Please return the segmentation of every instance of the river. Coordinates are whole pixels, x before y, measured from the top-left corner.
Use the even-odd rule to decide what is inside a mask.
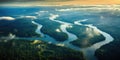
[[[74,24],[80,25],[87,26],[94,29],[100,33],[105,37],[105,40],[104,40],[100,42],[96,43],[89,47],[80,49],[82,51],[84,51],[82,52],[86,55],[84,56],[87,57],[87,60],[97,60],[95,56],[93,55],[95,55],[95,51],[100,48],[100,47],[113,41],[114,39],[111,35],[99,29],[95,26],[92,25],[94,24],[83,24],[80,22],[84,22],[88,20],[89,19],[82,19],[84,20],[79,20],[74,22]],[[79,48],[78,47],[78,49],[79,49]]]
[[[56,22],[61,23],[60,30],[61,28],[62,32],[66,33],[68,35],[68,39],[63,42],[59,42],[57,41],[53,38],[47,35],[45,35],[41,32],[40,31],[40,30],[42,27],[43,26],[34,21],[31,22],[36,25],[37,25],[37,28],[35,32],[43,36],[47,36],[46,37],[42,37],[42,39],[50,43],[57,44],[55,45],[61,46],[65,46],[72,49],[76,50],[81,51],[83,52],[87,60],[96,60],[98,59],[94,56],[96,49],[99,49],[100,47],[113,41],[114,39],[111,35],[103,31],[102,31],[95,26],[94,26],[91,24],[83,24],[80,22],[84,22],[88,20],[89,19],[77,20],[79,21],[74,21],[74,24],[78,25],[87,26],[98,31],[100,33],[105,37],[105,40],[102,41],[94,44],[92,46],[85,48],[80,48],[75,46],[69,43],[72,41],[76,40],[77,38],[77,36],[73,34],[68,32],[66,29],[67,28],[72,27],[72,24],[70,23],[65,22],[58,20],[55,19],[60,16],[58,15],[51,14],[49,18],[49,20]]]

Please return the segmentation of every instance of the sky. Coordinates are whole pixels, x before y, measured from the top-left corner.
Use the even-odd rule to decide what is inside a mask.
[[[105,5],[111,5],[120,4],[120,0],[0,0],[0,4],[6,5],[4,4],[8,5],[6,4],[11,5],[102,5],[100,4]]]

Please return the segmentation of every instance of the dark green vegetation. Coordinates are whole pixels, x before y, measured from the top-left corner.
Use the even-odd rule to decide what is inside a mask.
[[[15,19],[17,20],[10,21],[4,20],[0,20],[0,36],[9,36],[7,35],[11,33],[17,36],[18,37],[32,37],[39,36],[39,35],[35,33],[35,31],[37,27],[37,26],[32,24],[30,19]]]
[[[43,32],[43,33],[48,35],[52,37],[58,41],[63,41],[67,40],[68,37],[66,33],[62,32],[62,31],[61,32],[57,32],[56,29],[60,29],[61,30],[60,28],[60,25],[62,24],[55,22],[54,22],[48,19],[39,19],[41,20],[36,20],[37,23],[38,21],[38,23],[43,25],[43,28],[42,26],[41,32]]]
[[[120,47],[120,41],[116,40],[116,41],[110,43],[104,46],[97,50],[95,55],[98,57],[98,60],[120,60],[120,49],[119,51]]]
[[[97,50],[95,55],[97,56],[98,60],[120,60],[120,11],[116,10],[112,11],[110,11],[102,13],[101,14],[102,18],[101,19],[99,15],[99,19],[95,20],[97,19],[94,18],[88,21],[88,23],[92,23],[93,24],[103,31],[104,31],[110,34],[114,39],[115,40],[110,43],[101,47],[101,48]],[[96,22],[98,23],[93,23]]]
[[[77,40],[71,42],[72,44],[77,46],[80,47],[88,47],[96,43],[104,40],[106,38],[102,37],[104,36],[102,35],[97,31],[91,28],[85,26],[73,25],[73,27],[71,28],[67,28],[68,31],[76,35],[78,38]]]
[[[105,22],[109,21],[108,22],[107,24],[102,24],[101,26],[97,26],[104,31],[108,32],[109,33],[114,37],[114,41],[102,47],[96,51],[96,55],[99,59],[100,60],[120,60],[120,25],[119,27],[120,23],[119,19],[120,19],[120,18],[115,18],[116,19],[111,18],[108,20],[107,18]],[[107,29],[106,30],[106,28],[107,28]]]
[[[58,41],[63,41],[67,39],[68,37],[65,33],[61,32],[56,32],[56,29],[60,29],[60,24],[56,22],[50,21],[49,18],[48,18],[51,13],[54,14],[58,14],[60,17],[57,18],[57,20],[66,21],[64,22],[74,23],[74,21],[79,20],[88,19],[88,21],[82,22],[80,23],[85,24],[92,24],[97,27],[101,30],[111,35],[114,39],[115,40],[110,43],[101,47],[101,48],[97,50],[95,54],[98,59],[99,60],[120,60],[120,9],[115,9],[114,6],[113,9],[105,9],[107,7],[103,6],[99,6],[101,7],[95,6],[90,6],[92,7],[87,6],[77,6],[74,8],[80,8],[79,10],[67,11],[62,12],[56,11],[55,12],[56,8],[59,9],[67,8],[69,9],[74,7],[69,6],[63,7],[65,6],[57,7],[44,7],[46,6],[40,7],[27,7],[9,6],[7,7],[0,7],[0,17],[4,16],[8,16],[16,18],[22,16],[35,16],[39,19],[33,20],[36,21],[38,23],[43,25],[43,27],[41,30],[44,34],[48,35],[54,38]],[[20,40],[10,40],[6,38],[8,41],[4,40],[3,42],[2,39],[4,38],[0,39],[0,59],[3,60],[43,60],[47,59],[54,60],[84,60],[84,59],[81,52],[76,51],[63,47],[59,47],[51,44],[43,43],[45,42],[40,43],[40,42],[36,44],[32,41]],[[1,20],[0,21],[0,37],[9,35],[11,32],[14,36],[15,35],[18,37],[38,37],[39,35],[35,33],[36,28],[37,26],[31,23],[31,19],[25,19],[21,18],[23,19],[17,19],[13,21]],[[101,41],[104,40],[104,37],[100,34],[97,32],[99,34],[96,34],[96,31],[90,28],[83,26],[78,26],[76,25],[72,27],[74,28],[68,28],[67,30],[72,33],[76,35],[80,38],[72,42],[71,43],[77,46],[82,47],[88,47],[93,44]],[[49,11],[46,13],[41,13],[38,11]],[[88,9],[81,9],[81,8],[86,8]],[[92,9],[91,8],[93,7],[96,7]],[[100,9],[97,9],[97,7],[100,8]],[[112,7],[112,6],[108,6],[111,7]],[[120,8],[119,6],[118,8]],[[101,9],[102,7],[103,9]]]
[[[101,30],[113,36],[112,37],[114,38],[114,41],[111,42],[112,42],[106,45],[102,46],[100,49],[97,50],[95,55],[97,56],[98,60],[120,60],[120,9],[114,9],[114,6],[113,9],[108,9],[106,8],[106,9],[101,9],[100,11],[99,9],[91,9],[89,10],[89,9],[88,10],[78,10],[78,11],[74,11],[74,12],[73,11],[63,12],[59,14],[63,15],[63,16],[59,17],[59,20],[66,21],[66,22],[70,22],[73,23],[76,19],[78,20],[88,19],[88,21],[82,22],[82,24],[94,24],[94,26],[98,27]],[[74,19],[71,19],[71,17],[78,17]],[[105,8],[105,6],[100,6]],[[80,19],[77,19],[77,18],[80,18]],[[73,12],[72,14],[71,12]],[[70,13],[69,15],[68,13]],[[64,14],[66,14],[65,16]],[[68,17],[70,17],[69,19]],[[120,8],[120,7],[117,7]],[[64,18],[64,17],[66,17]],[[111,7],[112,8],[112,7]],[[83,30],[84,31],[84,30]],[[96,39],[95,39],[96,40]],[[104,40],[104,39],[103,39]]]
[[[56,45],[46,43],[39,40],[29,41],[31,40],[18,40],[12,39],[14,40],[6,40],[8,41],[4,40],[0,40],[0,59],[3,60],[85,60],[85,58],[84,58],[82,53],[78,51],[73,50],[65,47],[55,46]]]

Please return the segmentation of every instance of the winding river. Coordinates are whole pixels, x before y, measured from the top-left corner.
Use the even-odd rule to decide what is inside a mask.
[[[95,26],[94,26],[91,24],[81,24],[81,22],[84,22],[88,20],[89,19],[85,19],[83,20],[75,21],[74,24],[80,25],[87,26],[96,30],[102,34],[105,38],[105,40],[94,44],[91,46],[87,48],[82,48],[81,51],[83,51],[83,52],[87,58],[87,60],[97,60],[95,56],[94,55],[96,50],[100,48],[100,47],[113,41],[114,39],[111,35],[103,31],[102,31]],[[79,48],[78,47],[78,49],[79,49]]]
[[[38,26],[37,27],[37,28],[35,32],[37,32],[35,33],[42,35],[40,36],[42,37],[37,39],[43,40],[49,43],[56,44],[58,44],[58,42],[53,38],[47,35],[46,35],[40,31],[43,26],[43,25],[40,24],[35,22],[35,21],[32,20],[32,23]]]
[[[68,35],[68,39],[63,42],[60,43],[63,44],[67,47],[72,48],[73,48],[72,44],[70,44],[70,42],[76,40],[77,38],[77,36],[73,34],[68,32],[66,29],[67,28],[72,27],[72,24],[70,23],[65,22],[58,20],[55,19],[60,16],[58,15],[50,14],[49,20],[60,23],[61,24],[60,28],[62,31],[63,32],[67,34]]]
[[[32,23],[38,26],[35,32],[43,36],[47,36],[42,38],[42,39],[50,43],[51,43],[61,46],[66,46],[66,47],[80,51],[82,51],[87,59],[88,60],[97,60],[95,56],[94,56],[96,49],[99,49],[100,47],[113,41],[114,39],[111,35],[103,31],[102,31],[95,26],[94,26],[91,24],[83,24],[80,22],[84,22],[88,20],[89,19],[77,20],[79,21],[74,21],[74,24],[79,25],[87,26],[96,30],[102,34],[105,38],[105,40],[94,44],[92,46],[85,48],[80,48],[75,46],[69,43],[72,41],[76,40],[77,38],[77,36],[73,34],[68,32],[66,29],[68,26],[68,28],[73,25],[70,23],[65,22],[58,20],[55,19],[60,16],[58,15],[51,14],[49,18],[50,20],[56,22],[61,23],[60,30],[61,28],[62,32],[64,32],[68,35],[68,39],[67,40],[63,42],[59,42],[57,41],[51,37],[42,33],[41,31],[40,33],[40,30],[42,27],[43,26],[34,21],[32,21]]]
[[[32,21],[32,23],[38,26],[35,32],[41,35],[41,37],[44,37],[44,34],[40,31],[42,27],[43,26],[39,24],[34,21]]]

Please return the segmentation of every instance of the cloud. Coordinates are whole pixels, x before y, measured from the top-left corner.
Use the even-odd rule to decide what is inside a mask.
[[[114,6],[104,5],[92,5],[90,6],[85,5],[81,6],[85,8],[83,8],[79,7],[81,8],[77,7],[79,8],[71,8],[59,9],[55,9],[55,10],[60,12],[73,11],[80,11],[78,10],[87,11],[92,11],[97,10],[98,13],[98,11],[109,10],[116,10],[120,11],[120,8],[118,6]],[[93,6],[95,7],[90,7]]]
[[[59,46],[63,46],[62,47],[66,45],[60,43],[55,45]]]
[[[49,19],[51,20],[55,20],[58,16],[59,18],[59,15],[51,14],[50,15]]]
[[[61,30],[60,29],[56,29],[56,32],[61,32]]]
[[[5,17],[0,17],[0,20],[14,20],[16,19],[12,17],[8,17],[4,16]]]
[[[0,37],[0,40],[4,40],[4,42],[8,42],[6,41],[16,38],[16,35],[15,35],[11,33],[10,32],[8,36]]]
[[[25,2],[36,1],[49,2],[56,2],[59,1],[57,2],[66,1],[72,1],[70,0],[0,0],[0,2]]]
[[[33,6],[36,5],[34,6],[39,5],[45,5],[43,6],[49,5],[47,6],[53,5],[51,6],[55,5],[59,6],[66,5],[109,5],[120,4],[120,0],[0,0],[0,4],[1,3],[0,5],[3,5],[3,6],[7,4],[11,6],[16,6],[14,5],[21,6],[26,5],[31,6]]]
[[[37,19],[37,17],[35,16],[22,16],[19,18],[26,18],[33,19]]]
[[[37,14],[39,16],[40,16],[45,13],[48,13],[48,11],[39,11],[34,13]]]

